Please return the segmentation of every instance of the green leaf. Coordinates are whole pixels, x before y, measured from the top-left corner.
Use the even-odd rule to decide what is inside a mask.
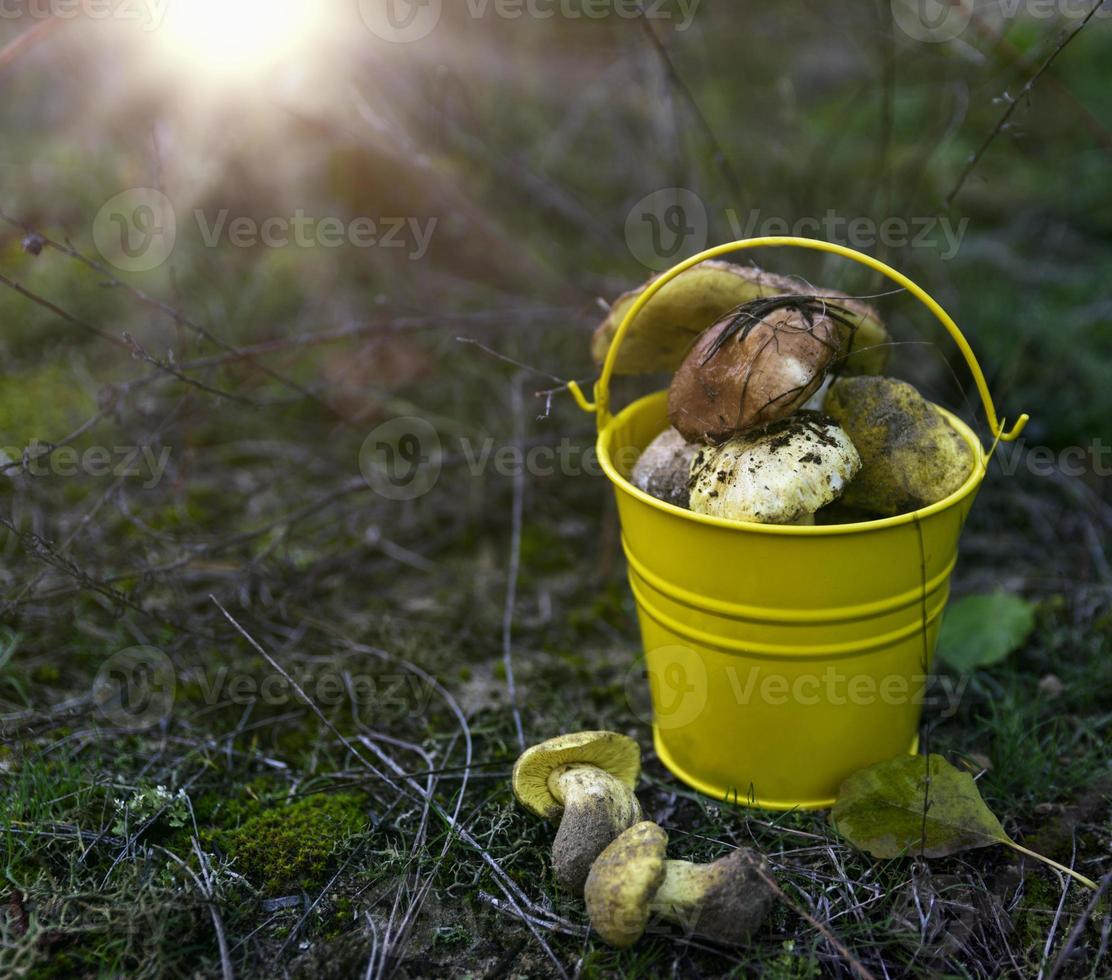
[[[858,847],[879,858],[893,858],[908,854],[942,857],[964,850],[1009,840],[1000,823],[984,803],[970,774],[958,771],[940,755],[904,756],[859,771],[843,782],[832,816],[836,830]],[[928,815],[924,821],[924,802]]]
[[[903,756],[857,771],[843,782],[831,815],[836,831],[861,850],[881,859],[918,854],[928,858],[947,856],[961,851],[1001,843],[1059,869],[1095,889],[1095,882],[1012,841],[981,797],[972,776],[953,767],[940,755],[925,756]]]
[[[1021,597],[1001,591],[995,593],[971,596],[954,603],[944,615],[938,643],[938,656],[946,663],[964,672],[999,662],[1020,647],[1029,636],[1035,625],[1034,607]]]

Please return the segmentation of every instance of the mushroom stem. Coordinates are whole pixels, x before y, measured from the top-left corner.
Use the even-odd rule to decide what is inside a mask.
[[[704,894],[706,873],[714,865],[703,865],[688,861],[670,859],[665,861],[665,878],[650,904],[651,911],[670,921],[685,927],[690,926]]]
[[[627,785],[607,771],[593,765],[571,764],[555,768],[548,778],[549,789],[555,799],[564,806],[564,812],[553,846],[554,863],[559,882],[577,895],[581,892],[592,864],[599,853],[621,833],[641,819],[641,809],[636,797]]]
[[[722,944],[735,945],[742,943],[763,921],[773,898],[753,866],[760,860],[745,848],[739,849],[709,864],[698,864],[681,860],[666,860],[664,879],[650,903],[650,910],[665,919],[679,925],[690,935],[698,935]]]

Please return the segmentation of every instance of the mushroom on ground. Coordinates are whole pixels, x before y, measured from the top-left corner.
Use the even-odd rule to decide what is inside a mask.
[[[585,901],[592,925],[605,942],[620,949],[632,945],[643,933],[652,912],[683,927],[686,933],[728,945],[741,944],[764,920],[774,899],[774,891],[761,873],[765,869],[759,854],[742,847],[709,864],[666,859],[667,833],[655,823],[646,820],[628,829],[604,850],[593,865],[585,887]]]
[[[654,497],[683,508],[688,506],[689,493],[688,484],[690,465],[698,447],[686,441],[676,429],[670,427],[655,438],[640,455],[631,472],[630,479],[635,486]]]
[[[909,383],[886,377],[841,378],[831,387],[824,404],[825,411],[846,431],[861,455],[861,471],[845,490],[843,503],[886,516],[918,510],[953,493],[969,478],[974,460],[971,447],[937,410]]]
[[[840,369],[844,374],[880,373],[886,364],[890,337],[877,312],[867,304],[833,290],[819,289],[790,277],[767,272],[752,265],[741,265],[719,260],[707,260],[676,276],[650,299],[632,323],[616,359],[615,372],[621,375],[664,371],[675,372],[698,335],[740,305],[758,298],[786,294],[814,295],[831,300],[848,316],[839,326],[847,353]],[[595,362],[603,363],[612,339],[629,308],[654,280],[649,281],[617,298],[592,336],[591,351]]]
[[[529,748],[517,759],[512,774],[512,786],[515,797],[528,810],[559,825],[553,848],[553,864],[558,882],[575,894],[580,894],[592,863],[601,851],[624,830],[641,819],[641,809],[633,791],[640,773],[640,749],[636,742],[624,735],[607,731],[588,731],[558,736]]]
[[[812,411],[802,411],[757,431],[734,437],[719,447],[701,447],[691,463],[689,508],[694,512],[722,518],[768,524],[813,524],[815,511],[837,499],[862,465],[860,458],[848,435],[828,417]]]
[[[787,416],[803,405],[816,391],[843,348],[845,330],[853,323],[845,311],[825,300],[801,295],[785,295],[755,300],[738,307],[703,333],[680,365],[670,385],[668,403],[670,421],[687,440],[719,441]]]

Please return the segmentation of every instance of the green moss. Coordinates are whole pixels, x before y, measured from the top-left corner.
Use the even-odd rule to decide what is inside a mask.
[[[309,890],[321,886],[338,858],[367,824],[362,798],[355,794],[317,794],[288,805],[265,808],[248,817],[234,830],[218,831],[209,835],[212,841],[234,859],[236,870],[258,886],[270,892],[293,888]]]
[[[627,585],[624,580],[616,580],[608,583],[585,605],[571,611],[568,618],[573,629],[582,632],[597,628],[599,621],[617,629],[629,625],[633,617],[633,601]]]
[[[96,412],[96,398],[89,384],[65,364],[52,363],[35,368],[27,368],[0,376],[0,446],[11,455],[34,441],[56,441],[68,434]],[[42,460],[39,467],[49,471],[48,463]]]
[[[1045,880],[1037,874],[1025,876],[1023,887],[1023,895],[1012,915],[1012,921],[1019,941],[1018,948],[1024,951],[1036,951],[1045,941],[1047,929],[1053,917],[1059,897]]]
[[[56,684],[61,678],[61,671],[56,665],[50,664],[41,664],[34,669],[32,676],[35,681],[42,684]]]
[[[541,525],[533,524],[523,528],[521,539],[521,563],[524,570],[535,572],[553,572],[568,567],[574,558],[564,537],[552,530]]]

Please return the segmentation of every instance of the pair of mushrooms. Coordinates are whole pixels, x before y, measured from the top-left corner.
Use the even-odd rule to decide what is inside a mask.
[[[583,894],[592,925],[606,943],[622,949],[638,941],[653,913],[684,928],[686,933],[724,944],[740,944],[763,920],[773,900],[759,855],[742,847],[714,862],[705,864],[666,859],[667,833],[655,823],[644,820],[634,791],[640,772],[640,748],[632,739],[614,732],[592,731],[559,736],[527,749],[515,763],[512,778],[513,794],[527,810],[559,825],[553,848],[553,864],[558,882],[574,894]]]

